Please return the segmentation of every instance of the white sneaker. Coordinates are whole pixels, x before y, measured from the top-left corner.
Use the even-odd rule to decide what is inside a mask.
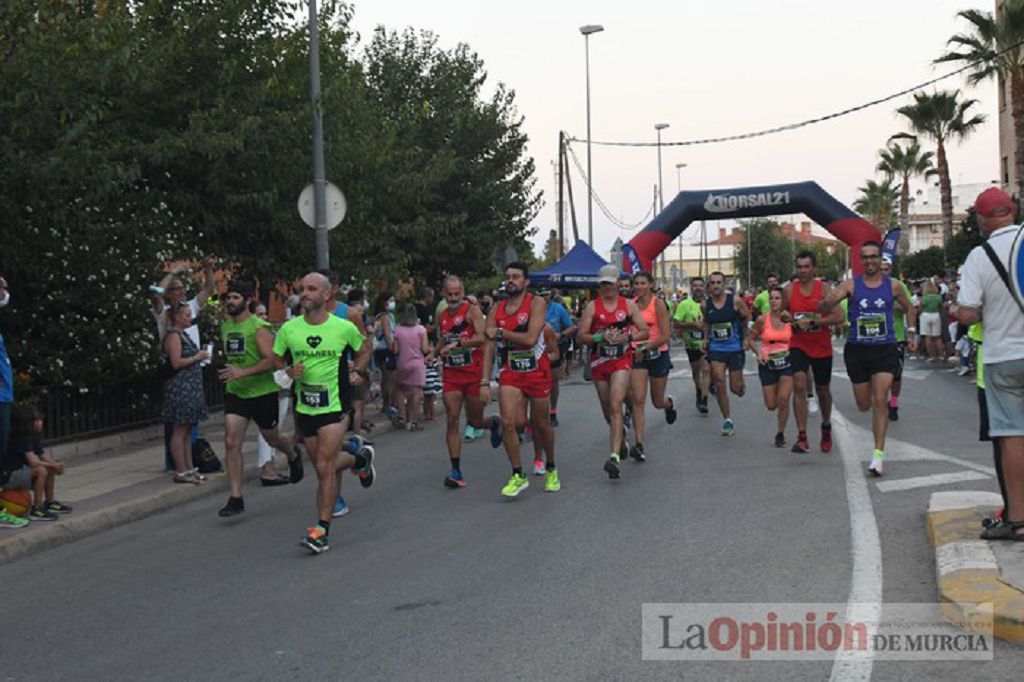
[[[819,405],[817,400],[815,396],[810,396],[807,401],[808,407],[808,415],[815,415],[819,413]]]
[[[545,462],[542,460],[534,460],[533,474],[539,476],[547,474]]]
[[[883,460],[878,458],[873,458],[867,469],[868,473],[874,476],[879,477],[883,475]]]
[[[959,377],[960,376],[965,376],[970,373],[970,371],[969,367],[960,367],[957,373]]]

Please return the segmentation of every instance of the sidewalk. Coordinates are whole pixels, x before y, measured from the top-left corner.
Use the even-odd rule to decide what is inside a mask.
[[[927,516],[927,529],[929,540],[934,548],[939,598],[945,617],[955,623],[971,614],[973,604],[989,602],[993,604],[994,635],[1002,639],[1024,644],[1024,542],[984,541],[979,538],[982,518],[991,515],[1002,503],[997,493],[974,491],[946,491],[931,494]]]

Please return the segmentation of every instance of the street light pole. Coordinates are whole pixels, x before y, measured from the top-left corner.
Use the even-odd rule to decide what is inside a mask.
[[[679,266],[680,280],[681,282],[684,275],[683,242],[681,234],[678,239],[678,246]],[[686,167],[687,163],[676,163],[675,167],[677,171],[677,194],[681,192],[681,169]]]
[[[664,208],[663,195],[662,168],[661,143],[661,131],[669,127],[669,123],[656,123],[654,127],[657,133],[657,151],[658,173],[658,213],[662,212]],[[664,284],[666,274],[666,259],[664,248],[661,253],[661,277]]]
[[[322,97],[320,79],[317,4],[316,0],[309,0],[309,36],[310,93],[312,105],[313,169],[314,204],[315,216],[315,260],[317,269],[329,269],[329,248],[326,209],[326,179],[323,140],[322,105]]]
[[[591,134],[590,74],[589,69],[589,38],[591,34],[603,31],[603,25],[584,25],[579,29],[585,40],[586,84],[586,107],[587,129],[587,169],[588,191],[588,243],[593,249],[593,188],[592,165]]]

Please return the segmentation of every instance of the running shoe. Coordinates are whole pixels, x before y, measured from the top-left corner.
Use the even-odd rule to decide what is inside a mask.
[[[58,515],[55,513],[48,510],[43,507],[38,507],[32,506],[28,514],[28,518],[32,521],[53,521],[58,519]]]
[[[549,417],[550,423],[553,428],[558,428],[559,424],[557,416],[557,413],[553,412],[549,412]]]
[[[819,407],[818,402],[815,396],[809,396],[807,402],[809,415],[814,415],[818,414],[820,410]]]
[[[225,506],[219,510],[218,515],[221,517],[230,517],[244,512],[244,502],[242,498],[229,497],[229,498]]]
[[[821,424],[821,438],[820,447],[823,453],[827,453],[831,452],[833,443],[832,438],[832,430],[830,424]]]
[[[871,476],[880,477],[883,475],[883,466],[884,452],[880,450],[876,449],[873,454],[872,460],[868,467],[867,471]]]
[[[498,417],[492,417],[490,429],[490,445],[495,449],[501,446],[502,442],[502,431],[501,422]]]
[[[0,528],[15,529],[24,527],[30,524],[30,520],[26,518],[21,518],[10,514],[0,506]]]
[[[786,444],[784,435],[781,431],[775,434],[774,445],[777,448],[783,448]]]
[[[545,484],[544,488],[545,492],[558,492],[560,489],[560,482],[557,469],[553,468],[546,472]]]
[[[533,474],[537,476],[541,476],[546,474],[546,468],[544,460],[540,459],[535,459],[533,466]]]
[[[708,397],[703,395],[698,406],[698,409],[702,416],[706,416],[709,414],[708,401]]]
[[[633,459],[639,463],[645,462],[646,461],[643,444],[642,443],[638,443],[632,447],[630,451],[630,455]]]
[[[731,419],[725,419],[722,426],[721,435],[729,437],[735,435],[735,429],[733,420]]]
[[[899,420],[899,411],[898,407],[890,405],[888,409],[888,416],[889,420],[894,422]]]
[[[620,460],[618,455],[613,454],[603,466],[604,471],[608,474],[609,478],[614,480],[620,478],[620,473],[619,464]]]
[[[360,451],[360,455],[366,459],[366,465],[356,472],[360,483],[363,488],[369,488],[375,483],[375,468],[373,463],[375,455],[375,451],[373,447],[365,446]]]
[[[677,412],[675,408],[674,399],[671,395],[667,395],[667,400],[669,404],[665,410],[665,414],[666,422],[671,425],[676,421],[677,416]]]
[[[446,477],[444,483],[445,487],[451,488],[453,489],[465,487],[466,483],[461,472],[453,469]]]
[[[464,440],[468,442],[472,442],[476,440],[482,436],[483,432],[482,430],[479,430],[467,424],[464,434]]]
[[[336,499],[332,513],[332,518],[338,518],[347,515],[350,511],[350,509],[342,495],[339,494]]]
[[[806,432],[803,431],[799,432],[797,440],[791,451],[798,454],[807,453],[809,450],[809,441]]]
[[[514,473],[506,485],[502,488],[501,493],[504,497],[511,499],[517,497],[519,493],[529,487],[529,480],[523,475]]]
[[[44,503],[44,508],[56,514],[67,514],[73,511],[72,507],[55,500]]]
[[[960,367],[956,374],[959,376],[965,376],[970,373],[970,371],[969,367]]]
[[[295,444],[293,448],[295,456],[293,460],[289,460],[289,481],[293,484],[299,483],[304,478],[304,471],[303,458],[305,450],[304,445],[300,444]]]
[[[307,536],[300,541],[300,545],[307,549],[311,553],[315,555],[321,554],[329,549],[327,533],[319,524],[307,529]]]

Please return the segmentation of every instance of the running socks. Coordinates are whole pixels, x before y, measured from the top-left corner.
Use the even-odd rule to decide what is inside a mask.
[[[884,456],[884,451],[883,451],[879,449],[875,449],[873,453],[873,460],[883,460],[885,455]]]
[[[325,537],[329,535],[330,521],[322,520],[318,520],[318,524],[324,532]]]
[[[450,458],[452,470],[461,473],[460,465],[461,457]]]
[[[612,461],[617,463],[620,462],[620,457],[618,453],[617,453],[612,452],[610,457]]]
[[[899,406],[899,396],[894,395],[890,397],[889,402],[889,406],[893,408],[898,408]]]
[[[514,467],[513,469],[513,473],[518,476],[522,476],[523,475],[523,471],[521,466],[519,467]]]

